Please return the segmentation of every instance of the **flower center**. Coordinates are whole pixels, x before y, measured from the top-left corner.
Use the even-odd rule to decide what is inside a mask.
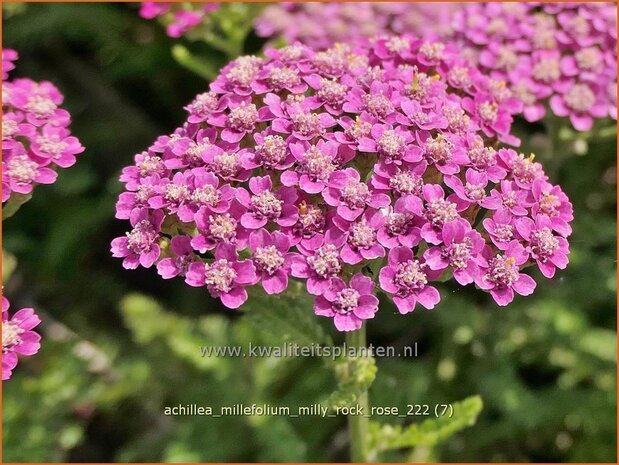
[[[325,131],[322,127],[319,114],[301,111],[291,116],[294,131],[300,133],[303,137],[312,138],[320,135]]]
[[[2,353],[4,354],[10,352],[13,348],[21,343],[21,335],[24,331],[19,325],[13,322],[3,321],[2,324]]]
[[[314,255],[307,257],[307,265],[319,276],[323,278],[337,275],[341,270],[341,265],[338,251],[335,245],[331,244],[326,244],[317,249]]]
[[[417,259],[412,259],[397,265],[396,271],[394,279],[394,283],[398,288],[398,295],[403,296],[407,296],[424,288],[428,282],[427,277],[424,271],[425,265],[421,264]]]
[[[556,216],[558,212],[558,208],[561,204],[557,196],[545,193],[543,193],[539,203],[540,212],[541,211],[551,217]]]
[[[505,46],[501,46],[498,51],[498,55],[496,65],[497,68],[511,70],[517,65],[518,61],[518,55],[510,48]]]
[[[279,91],[287,87],[291,87],[300,84],[300,79],[297,70],[290,67],[283,67],[279,68],[275,67],[270,69],[269,75],[267,79],[268,83],[275,89],[273,90]]]
[[[486,280],[498,286],[510,286],[518,280],[519,276],[518,268],[513,257],[508,257],[497,255],[489,261],[489,268],[486,274]]]
[[[380,93],[381,94],[367,94],[363,96],[364,109],[374,116],[378,118],[383,118],[390,114],[394,111],[394,107],[389,98],[387,98],[384,94]]]
[[[472,245],[469,238],[465,238],[463,242],[459,243],[453,243],[444,249],[443,255],[449,262],[452,267],[456,269],[461,269],[466,268],[471,258]]]
[[[579,68],[588,70],[592,70],[597,68],[600,66],[602,59],[599,49],[595,47],[589,47],[578,51],[575,55],[576,60]]]
[[[544,59],[533,66],[532,73],[533,77],[537,80],[547,83],[556,81],[561,75],[559,63],[558,59]]]
[[[529,157],[525,157],[524,154],[520,154],[518,158],[515,159],[512,165],[513,175],[514,177],[524,183],[530,183],[543,176],[543,171],[541,165],[534,161],[535,155],[531,154]]]
[[[585,84],[576,84],[563,96],[568,107],[577,112],[585,112],[591,108],[595,103],[596,98],[595,95],[589,86]]]
[[[513,226],[509,224],[500,224],[496,225],[494,235],[496,237],[497,241],[502,243],[506,243],[510,242],[513,238]]]
[[[30,159],[27,155],[18,155],[11,158],[7,163],[7,172],[8,176],[18,182],[25,183],[31,183],[37,175],[38,164]]]
[[[411,226],[410,222],[411,220],[411,216],[405,213],[391,212],[386,218],[385,226],[387,231],[389,235],[393,237],[405,234],[409,231]]]
[[[191,195],[191,200],[197,203],[210,206],[214,206],[218,204],[220,199],[220,195],[218,191],[214,186],[208,184],[204,186],[196,188]]]
[[[201,160],[202,155],[208,148],[212,146],[212,144],[208,143],[201,142],[197,143],[192,141],[186,151],[185,156],[189,161],[196,161]]]
[[[212,215],[209,219],[209,226],[208,224],[209,233],[215,238],[222,241],[227,242],[233,241],[236,236],[236,231],[237,221],[228,213],[223,214]]]
[[[210,264],[206,264],[205,273],[205,283],[210,291],[214,294],[226,293],[231,290],[237,275],[230,263],[227,259],[219,259]]]
[[[434,138],[430,138],[426,141],[425,148],[426,154],[432,161],[436,163],[441,162],[448,162],[451,160],[452,156],[453,143],[448,140],[440,134]]]
[[[365,218],[362,219],[350,227],[350,233],[348,237],[348,242],[354,249],[367,249],[374,245],[376,241],[376,230],[369,224]]]
[[[405,38],[396,36],[389,39],[385,44],[387,49],[392,52],[397,53],[409,50],[410,46],[409,41]]]
[[[150,251],[153,243],[154,243],[158,236],[157,232],[148,220],[142,220],[134,226],[131,232],[126,233],[128,241],[127,246],[131,251],[137,254]]]
[[[273,245],[257,248],[253,258],[257,268],[259,270],[271,275],[276,271],[282,267],[285,261],[282,253]]]
[[[352,179],[349,179],[346,185],[341,192],[341,198],[349,208],[362,208],[365,206],[366,202],[370,196],[369,188],[366,184]]]
[[[345,100],[348,87],[344,84],[342,84],[333,79],[321,78],[321,88],[317,92],[317,96],[321,101],[334,106],[341,105]]]
[[[517,99],[522,100],[525,105],[531,105],[535,103],[537,99],[536,98],[535,93],[531,91],[528,84],[524,81],[520,81],[512,87],[513,92]]]
[[[496,122],[498,115],[498,107],[496,102],[483,101],[479,106],[478,111],[481,118],[488,123],[492,123]]]
[[[405,145],[405,138],[401,135],[399,135],[394,129],[389,129],[384,132],[380,137],[378,144],[380,153],[390,159],[400,159]]]
[[[360,296],[359,292],[354,289],[350,288],[345,288],[337,293],[336,297],[333,303],[333,310],[341,314],[347,314],[351,312],[358,307],[358,301]]]
[[[241,161],[236,153],[230,153],[224,152],[214,156],[213,161],[211,164],[211,167],[215,173],[223,178],[234,176],[237,174],[241,167]]]
[[[145,155],[142,161],[137,163],[141,176],[147,176],[159,171],[164,168],[163,162],[159,156],[155,156]]]
[[[337,169],[333,159],[330,155],[322,153],[316,146],[312,146],[306,153],[300,164],[300,170],[314,180],[326,181],[331,173]]]
[[[457,105],[452,105],[446,104],[443,108],[443,115],[447,118],[449,127],[452,131],[457,133],[465,131],[469,127],[470,121],[470,117]]]
[[[262,217],[272,220],[279,218],[281,216],[283,201],[278,199],[272,192],[264,191],[251,197],[251,208],[254,213]]]
[[[218,100],[217,95],[213,92],[209,91],[198,95],[196,97],[192,103],[188,105],[186,109],[191,113],[200,115],[205,116],[209,115],[212,111],[216,109],[218,105]]]
[[[265,137],[264,142],[260,145],[256,146],[255,152],[258,158],[267,167],[272,168],[285,161],[287,154],[287,147],[286,143],[282,137],[278,135],[270,135]]]
[[[13,137],[18,131],[19,127],[17,122],[13,120],[2,120],[2,140],[7,140]]]
[[[348,63],[344,54],[334,48],[326,51],[317,53],[312,60],[314,65],[319,73],[331,76],[338,76],[346,70]]]
[[[534,231],[531,235],[532,252],[542,261],[544,262],[548,260],[548,258],[552,256],[559,246],[559,241],[552,233],[549,227],[545,227],[537,231]]]
[[[238,107],[231,109],[227,119],[232,129],[249,131],[253,129],[258,117],[258,113],[255,104],[241,103]]]
[[[457,219],[458,215],[456,204],[453,203],[444,199],[436,199],[429,202],[426,207],[426,214],[427,218],[435,228],[440,228],[447,222]]]
[[[179,203],[184,201],[188,199],[191,195],[188,186],[181,184],[181,185],[170,183],[165,186],[165,198],[171,202],[175,203]]]
[[[422,44],[419,50],[420,54],[424,55],[427,58],[431,60],[439,60],[443,58],[443,54],[445,46],[443,43],[437,42],[427,42]]]
[[[248,87],[259,69],[260,64],[262,60],[254,56],[243,56],[236,59],[234,63],[235,63],[226,74],[226,78],[233,83],[244,87]]]
[[[469,73],[469,68],[461,66],[456,66],[450,70],[448,75],[450,80],[455,86],[460,87],[468,87],[471,83],[471,79]]]
[[[142,204],[146,202],[151,196],[154,192],[154,190],[152,186],[148,185],[140,184],[136,192],[136,200]]]
[[[57,108],[57,106],[50,98],[44,97],[40,95],[29,96],[27,104],[25,106],[26,110],[34,114],[38,118],[45,118],[51,116]]]
[[[482,200],[485,196],[485,190],[482,185],[474,184],[467,182],[464,187],[465,194],[470,200],[478,201]]]
[[[357,116],[355,122],[349,127],[345,130],[345,134],[355,141],[357,141],[362,137],[369,135],[372,127],[371,123],[362,121],[359,116]]]
[[[418,194],[421,192],[423,185],[423,180],[420,176],[408,171],[400,171],[389,179],[389,186],[401,195],[412,194]]]

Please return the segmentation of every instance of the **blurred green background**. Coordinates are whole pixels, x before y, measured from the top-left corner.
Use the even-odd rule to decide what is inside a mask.
[[[153,270],[126,271],[108,252],[111,239],[124,233],[125,224],[114,219],[114,204],[121,187],[117,180],[120,170],[159,135],[169,133],[185,119],[182,107],[209,84],[178,64],[171,56],[171,45],[181,43],[208,62],[221,64],[225,57],[199,42],[172,41],[156,22],[140,19],[135,4],[15,4],[3,13],[3,46],[17,49],[21,56],[13,75],[53,81],[62,91],[74,120],[72,129],[87,149],[73,168],[63,171],[55,185],[38,187],[32,200],[4,224],[3,248],[18,260],[16,269],[6,281],[12,258],[5,253],[5,291],[15,309],[31,305],[41,313],[44,339],[40,354],[20,363],[11,380],[3,383],[3,461],[32,461],[348,461],[345,418],[228,417],[222,418],[163,416],[163,406],[193,403],[213,406],[255,402],[294,406],[322,402],[338,387],[333,370],[316,359],[202,359],[197,346],[254,343],[277,344],[288,341],[342,343],[328,323],[312,316],[310,304],[301,292],[284,298],[254,298],[245,315],[224,310],[202,289],[189,288],[181,280],[162,281]],[[570,142],[556,144],[552,157],[539,154],[553,178],[572,198],[576,213],[570,267],[551,282],[538,275],[537,293],[506,308],[495,307],[488,295],[445,285],[441,305],[432,312],[421,310],[405,317],[397,316],[387,300],[368,328],[369,343],[399,347],[418,342],[419,358],[378,359],[378,376],[369,390],[372,405],[428,404],[454,402],[478,394],[485,405],[476,423],[439,443],[425,437],[414,450],[394,450],[380,456],[382,460],[565,462],[616,462],[616,139],[590,138],[586,155],[575,155]],[[516,129],[537,149],[548,143],[543,125],[521,125]],[[250,34],[244,51],[257,52],[263,42]],[[298,323],[288,324],[289,313]]]

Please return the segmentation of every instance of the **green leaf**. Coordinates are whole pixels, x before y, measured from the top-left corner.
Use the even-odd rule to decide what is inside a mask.
[[[8,201],[3,205],[2,210],[2,220],[8,219],[16,213],[20,209],[22,205],[29,201],[32,197],[32,194],[23,194],[13,193]]]
[[[2,283],[6,284],[9,280],[17,265],[17,260],[15,256],[4,250],[2,250]]]
[[[604,329],[596,329],[598,328],[590,330],[581,337],[578,341],[578,345],[581,350],[594,356],[604,361],[616,363],[617,359],[616,344],[617,346],[617,335],[615,331]]]
[[[295,281],[291,281],[287,292],[281,295],[273,296],[266,295],[261,289],[253,288],[249,290],[250,296],[246,304],[242,307],[246,312],[245,318],[250,325],[259,332],[269,336],[272,340],[282,342],[293,341],[301,346],[315,344],[332,345],[332,340],[320,324],[313,311],[313,297],[306,292],[302,283]]]
[[[370,448],[375,453],[396,449],[408,448],[417,446],[432,447],[447,439],[457,432],[475,424],[483,405],[481,397],[473,396],[453,404],[453,415],[450,417],[446,415],[431,419],[405,427],[398,425],[381,424],[377,422],[370,422],[370,430],[369,434]]]

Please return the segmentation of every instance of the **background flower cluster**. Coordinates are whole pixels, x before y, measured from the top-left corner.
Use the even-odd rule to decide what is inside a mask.
[[[572,213],[570,202],[558,187],[549,184],[540,164],[510,149],[493,149],[491,141],[518,142],[510,133],[512,115],[521,108],[502,82],[488,78],[466,64],[454,48],[437,41],[423,41],[407,36],[392,36],[367,47],[339,45],[320,53],[300,44],[265,51],[266,58],[243,56],[224,67],[219,77],[189,105],[187,122],[170,136],[162,136],[148,150],[135,156],[135,165],[125,168],[121,177],[127,191],[119,196],[116,217],[131,222],[132,230],[112,242],[112,252],[128,268],[156,266],[162,278],[183,277],[188,285],[205,288],[230,308],[239,308],[248,298],[246,288],[260,282],[269,295],[284,292],[290,275],[306,280],[308,293],[319,296],[314,307],[317,314],[333,317],[339,330],[355,330],[378,310],[372,277],[391,296],[402,314],[412,311],[417,303],[432,309],[441,298],[432,282],[449,272],[460,285],[472,284],[491,293],[500,306],[512,302],[515,293],[532,294],[536,282],[521,270],[525,264],[536,263],[547,278],[566,266]]]
[[[406,33],[422,36],[434,36],[443,37],[451,33],[451,22],[454,12],[462,6],[457,3],[391,2],[329,3],[310,2],[306,3],[292,3],[282,2],[268,6],[256,21],[255,26],[258,35],[264,37],[281,37],[289,43],[301,42],[310,47],[317,49],[329,48],[337,42],[352,43],[364,43],[376,36],[395,33],[399,34]]]
[[[166,25],[166,31],[169,36],[175,38],[181,37],[189,31],[201,24],[209,13],[219,8],[218,3],[199,3],[196,8],[190,3],[156,2],[142,2],[139,13],[143,18],[148,19],[160,18]]]
[[[464,48],[468,56],[482,70],[497,79],[504,80],[512,91],[524,104],[523,115],[530,122],[539,120],[545,116],[548,106],[553,114],[559,117],[568,117],[576,131],[589,131],[593,126],[594,120],[609,117],[616,119],[617,57],[617,18],[616,5],[609,3],[480,3],[468,3],[455,12],[452,28],[454,40]]]
[[[8,79],[8,72],[14,68],[14,62],[17,58],[17,53],[13,50],[4,49],[2,53],[3,69],[2,98],[2,203],[7,202],[14,194],[29,195],[36,184],[50,184],[56,181],[58,168],[67,168],[76,163],[76,156],[85,150],[77,138],[72,136],[68,127],[71,121],[70,113],[60,107],[63,101],[63,94],[49,81],[36,82],[28,78]]]

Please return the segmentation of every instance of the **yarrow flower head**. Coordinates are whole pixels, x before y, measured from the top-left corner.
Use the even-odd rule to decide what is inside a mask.
[[[130,221],[127,234],[112,241],[112,252],[128,268],[155,266],[164,279],[177,277],[194,287],[202,287],[229,308],[237,308],[251,298],[246,288],[259,285],[270,295],[285,292],[292,277],[305,282],[308,293],[315,297],[315,314],[332,318],[337,330],[354,331],[378,311],[377,289],[389,294],[401,313],[409,313],[419,305],[429,309],[440,303],[437,281],[452,276],[458,284],[475,286],[490,293],[500,305],[507,304],[515,293],[528,294],[534,281],[523,271],[526,266],[538,266],[547,277],[567,265],[569,226],[573,216],[570,202],[560,188],[549,183],[540,163],[509,148],[497,148],[501,141],[514,142],[510,127],[514,102],[491,90],[493,81],[469,65],[452,45],[408,36],[388,36],[364,45],[337,45],[321,51],[298,43],[279,49],[266,49],[264,58],[240,57],[225,67],[208,89],[189,104],[187,121],[170,135],[159,137],[149,149],[136,155],[134,164],[124,169],[120,179],[126,186],[117,203],[117,218]]]
[[[36,354],[40,348],[40,335],[32,331],[41,321],[32,308],[24,308],[9,316],[10,302],[4,295],[2,298],[2,380],[10,379],[13,371],[17,365],[19,357],[26,356],[30,356]]]
[[[577,131],[590,131],[595,120],[607,117],[616,119],[617,47],[617,16],[616,5],[611,3],[547,3],[538,2],[506,3],[479,2],[466,4],[454,14],[451,38],[464,49],[464,53],[483,71],[495,80],[488,92],[507,97],[510,93],[524,103],[523,116],[529,121],[536,121],[544,117],[548,105],[554,115],[568,118]],[[486,110],[491,117],[491,107]]]
[[[76,156],[85,150],[76,137],[72,136],[68,127],[70,123],[70,114],[60,107],[64,97],[52,83],[45,81],[39,83],[27,78],[8,79],[8,71],[14,68],[12,61],[17,60],[17,53],[12,50],[3,49],[3,74],[2,129],[2,203],[6,202],[14,196],[29,196],[36,184],[51,184],[55,182],[58,168],[68,168],[76,162]]]

